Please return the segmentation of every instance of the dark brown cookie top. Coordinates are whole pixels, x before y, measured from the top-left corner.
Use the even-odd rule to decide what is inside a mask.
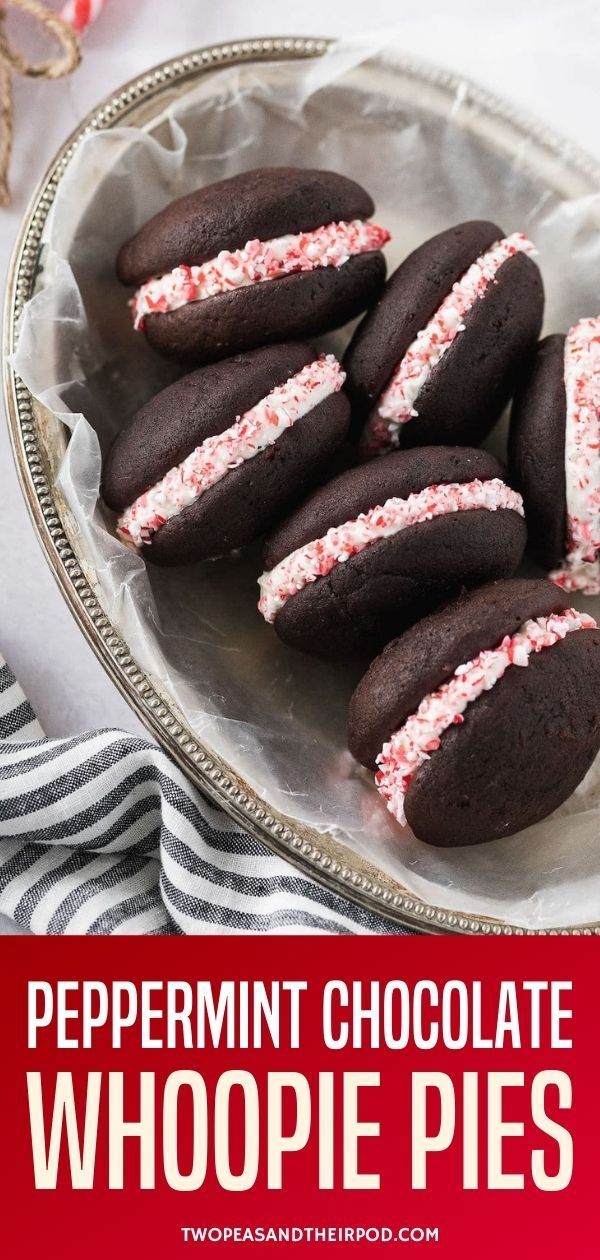
[[[565,336],[552,334],[539,343],[529,362],[514,400],[511,418],[509,450],[511,465],[515,480],[524,498],[531,551],[546,569],[556,568],[564,558],[567,533],[567,513],[565,461],[566,395],[564,373]]]
[[[490,453],[464,447],[423,447],[394,453],[343,473],[316,491],[300,508],[273,531],[265,544],[264,557],[265,570],[270,570],[294,550],[317,538],[324,536],[328,529],[354,519],[392,497],[405,498],[434,484],[458,482],[463,483],[477,479],[486,480],[504,476],[501,465]]]
[[[549,581],[532,579],[506,579],[479,587],[425,618],[387,646],[371,665],[352,696],[349,714],[349,746],[352,753],[362,764],[373,769],[383,745],[417,709],[422,700],[451,678],[458,666],[474,659],[481,651],[495,648],[506,635],[513,635],[527,619],[551,615],[570,606],[570,597]]]
[[[335,221],[370,218],[374,211],[374,204],[369,194],[355,181],[335,172],[282,166],[261,168],[242,173],[205,187],[172,202],[150,220],[121,248],[117,262],[117,274],[122,283],[133,286],[182,264],[198,265],[214,257],[221,251],[242,248],[250,239],[262,240],[312,230]]]
[[[364,419],[389,381],[394,371],[418,333],[428,323],[452,288],[473,262],[503,236],[502,228],[492,222],[475,220],[459,224],[431,238],[411,253],[389,279],[378,302],[358,326],[345,357],[344,366],[348,374],[348,393],[359,415]]]
[[[313,347],[299,343],[289,343],[252,351],[190,373],[160,392],[142,407],[117,437],[109,453],[103,475],[103,498],[114,511],[124,510],[209,437],[222,432],[267,395],[318,357]]]

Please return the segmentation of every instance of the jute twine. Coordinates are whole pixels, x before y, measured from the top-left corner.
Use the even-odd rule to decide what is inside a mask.
[[[0,7],[0,110],[1,114],[0,141],[0,207],[10,204],[8,177],[14,134],[14,111],[12,74],[35,78],[56,79],[69,74],[79,66],[81,56],[78,38],[72,27],[38,0],[1,0]],[[7,8],[20,10],[30,15],[38,26],[60,46],[61,56],[37,63],[32,63],[10,44],[6,33],[5,22]]]

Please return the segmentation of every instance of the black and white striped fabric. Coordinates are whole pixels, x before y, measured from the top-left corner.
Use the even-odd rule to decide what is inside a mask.
[[[9,668],[0,658],[0,912],[24,929],[40,934],[185,934],[255,932],[301,934],[396,933],[389,921],[353,906],[307,878],[260,845],[194,790],[171,759],[150,741],[116,730],[99,730],[69,739],[47,739]]]

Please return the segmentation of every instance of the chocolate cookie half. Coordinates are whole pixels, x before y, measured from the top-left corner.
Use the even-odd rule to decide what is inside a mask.
[[[168,356],[201,364],[269,343],[320,334],[353,319],[373,301],[385,280],[385,261],[380,248],[389,240],[389,233],[370,221],[375,207],[369,194],[356,182],[334,172],[278,166],[249,171],[224,180],[174,201],[148,222],[122,247],[117,260],[117,275],[124,284],[138,286],[132,304],[135,327],[143,329],[151,345]]]
[[[542,321],[544,297],[540,271],[529,255],[535,247],[519,232],[506,237],[495,223],[471,220],[436,235],[410,254],[388,281],[380,298],[358,327],[345,357],[349,394],[358,422],[367,424],[361,441],[367,454],[380,454],[394,448],[432,443],[478,443],[491,429],[510,396],[524,357],[537,341]]]
[[[524,496],[532,551],[540,563],[550,572],[550,578],[566,590],[600,595],[600,317],[578,321],[566,336],[552,335],[540,342],[532,358],[530,369],[515,397],[511,419],[510,454],[515,477]]]
[[[475,844],[514,833],[546,817],[570,795],[583,778],[600,748],[600,633],[593,619],[569,607],[568,596],[549,581],[515,579],[486,584],[433,613],[394,642],[373,662],[352,697],[349,716],[349,748],[359,762],[376,771],[376,786],[399,823],[408,822],[417,838],[438,846]]]
[[[118,515],[117,532],[122,540],[156,563],[172,565],[217,557],[254,539],[312,488],[347,433],[350,405],[341,390],[345,376],[333,355],[318,357],[310,346],[294,343],[268,347],[198,370],[171,385],[148,402],[118,436],[108,456],[103,477],[103,498]]]
[[[274,530],[266,543],[259,609],[283,641],[302,650],[326,657],[359,657],[371,655],[393,636],[463,587],[515,572],[527,540],[521,497],[502,481],[500,464],[487,452],[469,449],[432,447],[396,453],[341,474],[313,494],[298,510]]]

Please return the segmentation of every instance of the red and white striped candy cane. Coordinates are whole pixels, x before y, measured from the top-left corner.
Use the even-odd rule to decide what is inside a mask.
[[[78,34],[82,34],[99,16],[108,0],[69,0],[61,9],[60,15],[63,20],[72,26]]]

